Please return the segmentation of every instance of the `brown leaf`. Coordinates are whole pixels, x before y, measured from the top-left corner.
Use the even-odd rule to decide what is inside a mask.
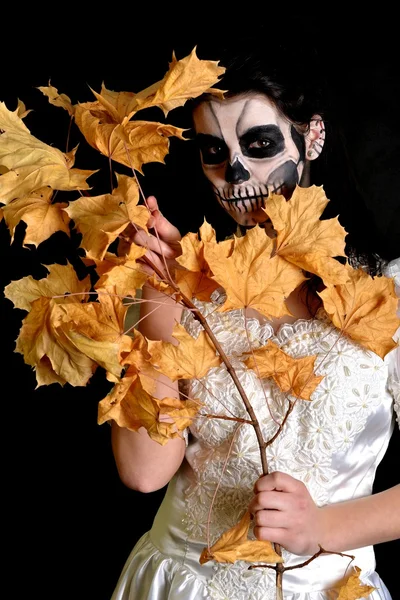
[[[13,112],[8,110],[3,102],[0,102],[0,127],[1,133],[0,156],[0,165],[8,169],[0,178],[1,193],[0,202],[6,204],[14,199],[25,197],[38,189],[48,186],[55,190],[65,190],[63,191],[90,189],[85,179],[97,171],[73,169],[75,149],[66,155],[55,147],[46,144],[30,134],[29,130],[18,115],[18,109]]]
[[[294,358],[284,352],[275,344],[269,340],[266,345],[253,351],[250,357],[244,361],[247,367],[253,369],[259,378],[267,378],[272,377],[281,390],[286,393],[288,392],[298,398],[308,400],[324,376],[316,376],[314,373],[314,367],[316,356],[308,356],[301,358]]]
[[[282,259],[278,256],[271,257],[273,242],[260,226],[256,226],[246,232],[245,236],[238,238],[234,237],[234,248],[230,256],[226,256],[226,246],[213,242],[205,242],[204,251],[204,256],[214,275],[213,278],[225,289],[227,296],[225,303],[220,309],[222,312],[230,310],[251,307],[268,317],[279,317],[291,314],[285,303],[287,296],[302,282],[306,279],[299,268]]]
[[[75,112],[75,107],[72,103],[70,98],[64,94],[59,94],[57,88],[51,85],[50,79],[47,86],[39,86],[38,88],[44,95],[48,97],[50,104],[62,108],[68,112],[70,116],[73,116]]]
[[[179,324],[175,324],[173,332],[173,336],[179,343],[176,345],[169,342],[159,341],[149,341],[148,349],[151,355],[151,363],[172,380],[184,379],[201,378],[207,373],[210,368],[220,365],[222,361],[217,354],[214,346],[204,331],[200,332],[199,336],[195,339]]]
[[[63,209],[67,207],[68,203],[56,203],[52,204],[53,190],[49,187],[45,187],[32,192],[28,196],[11,201],[8,205],[3,208],[4,216],[7,225],[11,235],[11,242],[13,242],[15,228],[22,220],[27,226],[22,242],[24,247],[30,244],[37,246],[58,231],[62,231],[70,237],[70,232],[68,224],[70,220],[68,216]]]
[[[337,600],[356,600],[368,597],[376,588],[372,586],[362,584],[360,577],[361,569],[356,566],[354,567],[355,573],[350,575],[345,584],[345,585],[340,588],[340,592]]]
[[[276,553],[270,541],[251,540],[247,538],[251,520],[250,513],[246,511],[239,523],[225,532],[210,549],[204,547],[200,559],[200,564],[204,564],[209,561],[213,560],[219,563],[234,563],[235,561],[242,560],[247,562],[282,563],[284,559]]]
[[[297,186],[290,200],[280,195],[272,195],[268,199],[265,211],[271,219],[274,228],[277,232],[275,253],[279,256],[304,270],[319,275],[325,282],[336,283],[346,281],[346,273],[341,264],[332,257],[339,256],[345,256],[344,250],[346,232],[336,217],[331,219],[320,220],[321,215],[329,201],[322,188],[314,185],[306,188]]]
[[[356,270],[346,265],[348,280],[345,284],[329,285],[319,294],[323,301],[324,307],[335,326],[351,338],[366,348],[371,350],[382,358],[396,346],[393,337],[400,324],[400,319],[396,314],[398,303],[393,279],[385,276],[372,278],[360,268]]]

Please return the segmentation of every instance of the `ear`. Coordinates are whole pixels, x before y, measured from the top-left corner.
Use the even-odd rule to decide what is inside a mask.
[[[314,115],[310,123],[310,128],[308,132],[305,137],[306,151],[306,160],[314,160],[319,157],[322,151],[324,145],[325,137],[325,126],[323,121],[320,115]]]

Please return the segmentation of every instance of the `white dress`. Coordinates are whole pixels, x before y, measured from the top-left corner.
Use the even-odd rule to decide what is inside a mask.
[[[246,319],[253,349],[271,340],[292,357],[317,355],[315,373],[324,377],[308,401],[297,401],[282,432],[267,450],[269,471],[283,471],[304,482],[318,506],[370,495],[377,467],[386,451],[396,420],[400,423],[399,349],[392,350],[384,359],[346,338],[332,324],[321,308],[316,318],[282,325],[275,335],[270,323],[261,325],[257,319]],[[207,542],[207,524],[210,517],[209,536],[211,545],[226,530],[238,522],[249,504],[254,484],[261,472],[259,448],[252,426],[227,420],[197,418],[190,428],[185,459],[179,470],[170,482],[151,529],[136,544],[127,560],[111,600],[276,600],[275,572],[266,568],[248,570],[248,563],[221,564],[211,561],[201,565],[198,559]],[[271,437],[286,411],[287,401],[276,385],[264,379],[264,392],[254,372],[245,367],[241,357],[249,348],[242,310],[218,313],[212,304],[198,302],[219,341],[230,358],[254,408],[266,439]],[[349,558],[325,553],[305,567],[288,571],[283,574],[284,600],[335,600],[349,564]],[[211,369],[203,380],[191,382],[189,395],[206,403],[209,413],[248,417],[231,377],[224,365]],[[361,568],[361,581],[377,588],[367,597],[371,600],[390,600],[391,596],[375,570],[374,548],[370,546],[345,552],[355,556],[353,564]],[[183,319],[184,326],[195,338],[201,327],[188,312]],[[282,550],[286,566],[304,562],[308,557],[299,557]],[[387,273],[400,283],[400,260],[392,261]],[[211,517],[209,510],[218,484]]]

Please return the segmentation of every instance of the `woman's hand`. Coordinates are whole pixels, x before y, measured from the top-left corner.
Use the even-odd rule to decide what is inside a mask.
[[[167,263],[168,270],[182,267],[175,260],[182,252],[180,243],[181,235],[178,229],[162,215],[159,209],[157,201],[154,196],[149,196],[146,201],[151,214],[148,221],[147,226],[149,230],[149,236],[144,230],[139,228],[135,229],[131,228],[130,242],[134,242],[136,245],[145,247],[148,250],[144,256],[160,271],[167,275],[166,267],[165,263]],[[151,275],[155,272],[143,258],[138,260],[144,270]]]
[[[260,540],[267,540],[281,545],[288,551],[297,555],[314,555],[319,549],[319,544],[322,540],[322,511],[314,502],[305,485],[300,481],[283,472],[274,472],[258,479],[254,487],[255,495],[249,506],[249,510],[254,516],[254,534]]]

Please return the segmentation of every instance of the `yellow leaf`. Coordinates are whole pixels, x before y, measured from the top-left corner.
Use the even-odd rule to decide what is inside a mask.
[[[210,297],[213,291],[219,287],[218,283],[212,279],[212,273],[204,257],[204,241],[212,242],[216,241],[215,230],[205,221],[201,227],[199,233],[200,237],[195,233],[189,233],[184,236],[180,242],[182,250],[182,255],[177,258],[177,262],[185,268],[185,270],[176,270],[176,281],[182,293],[190,299],[194,297],[202,301],[210,301]]]
[[[354,568],[355,574],[350,575],[345,584],[345,585],[340,588],[340,592],[337,600],[356,600],[368,597],[376,588],[372,586],[367,585],[363,585],[360,578],[361,569],[356,566]]]
[[[164,162],[165,157],[169,150],[169,137],[176,136],[183,140],[183,129],[155,122],[141,121],[126,122],[122,125],[111,116],[99,102],[79,104],[76,108],[75,115],[75,121],[88,143],[104,155],[119,163],[142,173],[142,164],[150,162]]]
[[[356,270],[347,265],[345,266],[349,282],[343,284],[329,285],[319,294],[323,301],[324,307],[335,326],[361,345],[373,351],[382,358],[396,346],[393,337],[400,324],[400,319],[396,314],[398,302],[395,291],[395,287],[393,279],[385,276],[373,278],[360,268]]]
[[[284,301],[294,289],[306,279],[301,270],[278,256],[271,257],[273,242],[261,227],[256,226],[246,232],[245,236],[238,238],[234,237],[234,248],[230,256],[226,256],[226,246],[213,242],[205,242],[204,249],[204,256],[214,275],[213,278],[225,289],[227,298],[220,310],[224,312],[230,310],[251,307],[268,317],[279,317],[291,314]]]
[[[281,257],[304,270],[319,275],[325,282],[336,283],[346,281],[346,273],[341,264],[332,257],[339,256],[345,256],[344,250],[346,232],[339,222],[337,218],[320,220],[321,215],[329,201],[322,188],[314,185],[307,188],[297,186],[290,200],[280,195],[272,195],[268,199],[265,211],[271,219],[274,228],[277,233],[275,253]]]
[[[196,46],[189,55],[178,61],[174,53],[167,73],[162,80],[136,94],[135,101],[138,110],[155,106],[161,108],[166,116],[170,110],[184,105],[189,98],[195,98],[206,92],[213,93],[223,97],[223,90],[210,90],[211,86],[218,82],[220,78],[225,71],[225,67],[218,67],[218,61],[202,60],[196,56]],[[136,110],[133,105],[132,110]]]
[[[98,297],[98,301],[84,304],[67,304],[62,306],[59,320],[57,325],[62,328],[65,334],[80,351],[115,376],[119,377],[123,368],[121,361],[121,355],[130,351],[132,347],[132,338],[124,333],[124,324],[127,308],[116,295],[114,289],[110,288]]]
[[[50,104],[64,109],[68,112],[70,116],[73,116],[75,111],[75,107],[68,96],[64,94],[59,94],[57,88],[51,85],[50,80],[47,86],[38,86],[38,88],[44,95],[48,97]]]
[[[272,377],[283,392],[287,392],[301,399],[310,400],[310,397],[324,376],[318,376],[314,375],[314,367],[316,356],[308,356],[301,358],[294,358],[285,353],[275,344],[269,340],[266,345],[253,351],[251,356],[244,361],[247,367],[253,369],[259,378],[267,378]]]
[[[30,276],[25,277],[19,280],[13,281],[5,287],[4,292],[6,298],[13,302],[15,307],[23,310],[30,311],[32,307],[32,303],[39,298],[44,297],[57,304],[74,302],[79,303],[88,299],[87,293],[90,289],[91,285],[89,276],[82,280],[78,280],[76,273],[72,265],[68,263],[66,266],[56,264],[45,266],[49,273],[47,277],[37,280]]]
[[[98,423],[100,424],[107,420],[113,419],[119,426],[124,427],[133,431],[138,431],[142,426],[146,429],[150,437],[162,445],[165,445],[171,438],[181,437],[180,433],[177,431],[175,423],[171,423],[163,421],[159,421],[160,411],[160,401],[154,398],[143,389],[139,378],[135,378],[127,390],[124,388],[124,394],[117,398],[115,394],[110,394],[100,402],[99,407]]]
[[[130,296],[135,297],[137,289],[141,289],[148,278],[148,276],[135,261],[145,254],[146,250],[144,247],[138,246],[132,243],[128,254],[124,256],[120,257],[110,253],[106,253],[102,261],[94,259],[97,274],[100,276],[94,287],[100,294],[103,288],[114,288],[116,294],[123,298]]]
[[[85,179],[97,171],[73,169],[75,150],[65,154],[56,148],[48,145],[31,135],[29,130],[18,115],[18,109],[13,112],[8,110],[4,103],[0,102],[0,129],[1,133],[0,156],[0,164],[9,170],[0,176],[0,202],[5,204],[14,199],[27,196],[33,191],[48,186],[55,190],[71,190],[90,189]]]
[[[24,320],[18,336],[15,351],[23,355],[25,363],[36,369],[37,387],[54,382],[63,384],[68,383],[73,386],[85,386],[96,368],[95,362],[78,350],[74,344],[70,341],[61,328],[54,326],[53,320],[57,321],[60,307],[51,300],[45,297],[40,297],[32,303],[32,308]]]
[[[158,368],[173,381],[180,379],[202,378],[211,367],[219,366],[221,363],[221,359],[216,353],[215,348],[205,332],[202,330],[196,340],[179,324],[175,324],[173,332],[173,337],[179,342],[178,345],[162,341],[149,341],[148,349],[151,355],[151,363]]]
[[[22,221],[27,225],[23,240],[23,245],[33,244],[36,247],[45,240],[58,231],[62,231],[69,236],[70,232],[68,224],[70,219],[63,209],[69,205],[66,203],[52,203],[53,190],[49,187],[45,187],[33,192],[22,198],[11,201],[8,205],[3,208],[4,217],[11,235],[11,243],[14,238],[15,227]]]
[[[16,352],[23,354],[25,362],[35,368],[38,386],[56,382],[63,384],[68,383],[74,386],[85,385],[97,366],[94,361],[77,350],[76,346],[70,341],[58,324],[63,314],[60,304],[75,304],[79,306],[81,301],[87,299],[87,292],[90,288],[90,278],[79,281],[72,266],[68,265],[51,265],[47,267],[50,275],[40,280],[35,280],[30,276],[12,282],[5,287],[5,296],[14,303],[14,307],[29,311],[24,320],[17,339]]]
[[[148,232],[146,226],[149,216],[148,209],[144,206],[137,206],[139,195],[138,187],[135,179],[124,175],[117,175],[118,187],[112,193],[94,197],[82,197],[72,202],[65,210],[70,218],[74,220],[76,229],[83,234],[81,245],[85,250],[87,257],[99,260],[103,259],[109,246],[130,223],[134,223]]]
[[[168,398],[168,397],[157,401],[160,408],[160,414],[170,416],[178,431],[182,431],[191,425],[194,417],[195,417],[201,407],[201,404],[192,400],[181,400],[174,398]]]
[[[242,560],[247,562],[282,563],[284,559],[276,553],[270,541],[251,540],[247,538],[251,520],[250,513],[246,511],[239,523],[225,532],[210,549],[204,547],[200,559],[200,564],[204,564],[209,561],[213,560],[219,563],[234,563],[235,561]]]

